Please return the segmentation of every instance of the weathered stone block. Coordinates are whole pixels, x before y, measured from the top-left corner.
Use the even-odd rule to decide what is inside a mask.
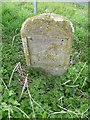
[[[24,51],[27,65],[33,67],[40,67],[44,69],[45,71],[50,73],[54,75],[60,75],[64,74],[67,70],[69,65],[70,56],[72,44],[72,39],[74,30],[71,22],[62,16],[56,14],[50,13],[43,13],[45,14],[38,15],[27,19],[23,24],[21,30],[22,44],[23,42]]]

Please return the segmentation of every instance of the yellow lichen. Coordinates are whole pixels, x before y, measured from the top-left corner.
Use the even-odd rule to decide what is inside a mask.
[[[55,61],[56,60],[53,56],[53,54],[49,54],[47,55],[48,59]]]
[[[28,56],[25,52],[24,55],[25,53],[26,62],[27,66],[30,66],[30,62],[29,55]]]
[[[54,49],[56,49],[60,46],[58,44],[52,43],[52,48]]]

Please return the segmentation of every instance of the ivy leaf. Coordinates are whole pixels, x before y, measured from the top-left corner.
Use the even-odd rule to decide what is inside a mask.
[[[7,111],[8,109],[8,105],[4,102],[2,102],[0,108],[2,108],[2,111]]]
[[[13,95],[14,94],[15,94],[13,90],[10,90],[9,93],[9,97]]]
[[[14,105],[20,106],[20,103],[17,103],[19,102],[15,100],[13,104]]]
[[[19,104],[18,101],[11,98],[9,99],[9,103],[13,105],[20,106],[20,102]]]

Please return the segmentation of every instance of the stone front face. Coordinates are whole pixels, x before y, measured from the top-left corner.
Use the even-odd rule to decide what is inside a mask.
[[[73,28],[71,22],[70,22],[65,18],[59,15],[55,14],[43,13],[45,14],[43,14],[29,18],[23,23],[21,30],[22,44],[23,42],[24,51],[27,65],[29,66],[36,67],[40,67],[44,69],[45,71],[54,75],[61,75],[65,73],[67,71],[69,63],[70,58],[70,54],[71,50],[72,42]]]

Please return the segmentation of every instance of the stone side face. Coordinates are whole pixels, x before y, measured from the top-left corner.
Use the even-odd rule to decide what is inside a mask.
[[[22,44],[23,42],[24,51],[27,65],[29,66],[36,67],[40,67],[44,69],[45,71],[50,73],[53,75],[60,75],[64,74],[67,70],[69,65],[70,56],[72,44],[72,39],[74,30],[71,22],[69,21],[65,18],[59,15],[51,13],[43,13],[45,14],[38,15],[27,19],[23,24],[21,30]]]

